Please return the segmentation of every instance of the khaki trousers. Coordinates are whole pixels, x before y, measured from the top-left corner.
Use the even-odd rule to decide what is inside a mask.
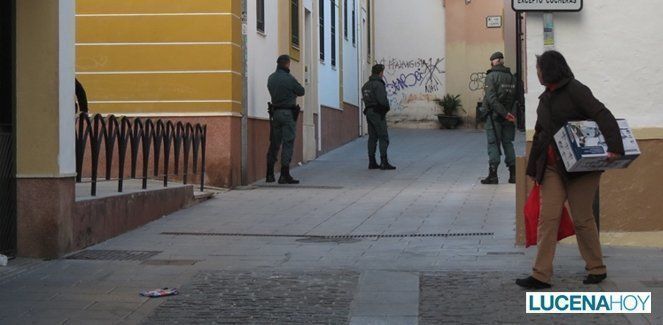
[[[557,242],[557,238],[563,206],[568,200],[571,215],[574,222],[576,235],[580,253],[586,264],[586,270],[591,274],[606,274],[606,269],[603,260],[598,231],[593,214],[593,203],[600,180],[600,173],[594,173],[571,180],[565,184],[555,167],[548,166],[541,187],[541,209],[538,224],[537,254],[532,276],[542,282],[550,283],[553,272],[553,263]]]

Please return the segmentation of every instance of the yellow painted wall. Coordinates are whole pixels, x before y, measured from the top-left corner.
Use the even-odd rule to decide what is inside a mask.
[[[19,177],[61,177],[58,159],[60,145],[59,128],[59,49],[59,7],[56,1],[43,1],[29,0],[16,2],[16,94],[17,104],[16,115],[17,172]],[[36,18],[40,24],[33,23]]]
[[[504,2],[492,0],[474,0],[468,4],[463,1],[445,1],[445,8],[446,18],[445,22],[447,43],[446,48],[446,71],[447,93],[461,95],[461,100],[470,120],[471,125],[473,125],[476,103],[483,100],[483,80],[485,73],[490,67],[489,56],[496,51],[505,52],[504,37],[504,32],[514,32],[504,30]],[[503,16],[503,28],[486,28],[486,16]],[[515,58],[505,58],[506,64],[515,64]],[[515,67],[511,66],[512,72]]]
[[[242,112],[242,85],[243,63],[241,24],[241,0],[77,0],[76,36],[77,50],[76,67],[77,77],[86,87],[91,112],[112,113],[205,113]]]

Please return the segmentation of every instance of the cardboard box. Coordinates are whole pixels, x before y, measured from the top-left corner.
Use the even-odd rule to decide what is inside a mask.
[[[618,121],[621,132],[625,151],[625,155],[620,159],[611,163],[606,162],[608,148],[597,124],[593,121],[576,121],[567,123],[554,137],[558,149],[567,171],[572,172],[598,171],[612,169],[627,168],[641,153],[639,147],[633,134],[626,120],[620,119]]]

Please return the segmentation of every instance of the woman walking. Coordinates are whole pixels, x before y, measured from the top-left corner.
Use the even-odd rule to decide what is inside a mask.
[[[564,204],[568,201],[575,228],[579,250],[586,264],[587,276],[583,281],[584,284],[598,284],[606,278],[607,270],[604,264],[597,226],[594,220],[592,206],[601,176],[601,172],[567,172],[561,160],[553,138],[555,134],[569,121],[592,120],[598,124],[608,146],[608,160],[614,161],[624,154],[623,144],[619,127],[612,113],[598,100],[594,97],[590,89],[576,79],[562,54],[555,51],[548,51],[537,57],[537,71],[539,80],[546,88],[545,92],[539,97],[540,101],[537,110],[537,118],[535,133],[527,167],[527,175],[540,186],[541,196],[541,207],[538,225],[537,253],[532,276],[515,281],[519,286],[530,289],[549,289],[553,272],[553,262],[557,241],[557,234]]]

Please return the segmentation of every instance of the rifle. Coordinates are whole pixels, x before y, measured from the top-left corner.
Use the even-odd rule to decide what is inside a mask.
[[[496,140],[496,145],[498,149],[498,152],[501,157],[502,153],[501,146],[502,145],[500,137],[498,135],[495,125],[493,110],[491,108],[489,111],[488,118],[490,119],[493,130],[494,135]]]
[[[297,122],[300,114],[301,108],[299,105],[296,105],[292,110],[293,118],[295,122]]]

